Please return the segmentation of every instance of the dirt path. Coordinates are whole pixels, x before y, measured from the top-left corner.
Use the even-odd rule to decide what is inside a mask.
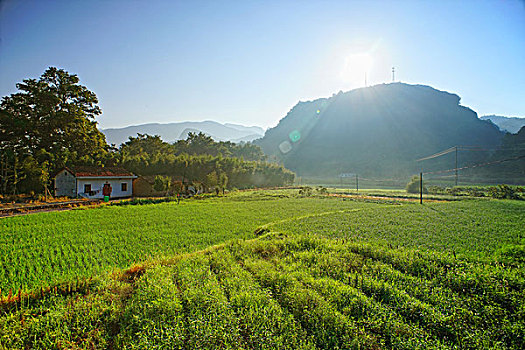
[[[0,207],[0,218],[24,215],[42,212],[57,211],[70,210],[77,207],[84,206],[93,206],[102,203],[99,199],[93,200],[82,200],[74,200],[57,202],[47,203],[24,204]]]

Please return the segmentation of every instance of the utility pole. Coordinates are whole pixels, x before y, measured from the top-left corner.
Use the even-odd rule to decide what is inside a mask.
[[[424,203],[423,202],[423,195],[422,197],[423,191],[423,176],[421,171],[420,174],[420,204]]]
[[[356,172],[356,191],[357,193],[359,188],[358,185],[358,175]]]
[[[392,67],[392,82],[395,82],[395,67]]]
[[[365,71],[365,87],[367,87],[367,74]]]
[[[458,146],[455,146],[455,186],[458,186]]]

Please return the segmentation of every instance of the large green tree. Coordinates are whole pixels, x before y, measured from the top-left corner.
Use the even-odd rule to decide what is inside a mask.
[[[49,67],[39,79],[26,79],[16,85],[19,91],[9,96],[3,97],[0,106],[0,149],[2,153],[0,157],[1,193],[10,193],[34,191],[42,191],[47,184],[52,173],[61,167],[73,164],[100,164],[106,156],[108,148],[104,136],[97,128],[96,116],[101,114],[96,95],[80,84],[77,75],[69,73],[62,69]]]
[[[207,155],[218,156],[219,154],[225,157],[229,157],[242,158],[249,161],[265,161],[267,158],[260,147],[251,143],[241,143],[237,144],[229,141],[222,141],[216,142],[209,136],[201,132],[197,133],[189,132],[187,139],[178,141],[173,144],[176,154],[186,153],[190,155]]]

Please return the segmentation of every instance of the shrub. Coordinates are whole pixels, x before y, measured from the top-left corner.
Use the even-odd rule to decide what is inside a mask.
[[[317,189],[318,193],[322,195],[326,195],[328,192],[327,188],[323,187],[324,186],[319,186]]]
[[[157,191],[160,192],[164,192],[165,190],[166,194],[167,194],[171,187],[171,181],[169,177],[160,175],[156,175],[158,176],[155,176],[153,188]]]
[[[489,195],[493,197],[493,198],[502,199],[516,199],[514,200],[521,199],[521,198],[517,191],[513,188],[510,186],[504,184],[500,184],[500,185],[494,187],[490,187],[489,190]]]
[[[306,196],[311,196],[312,194],[312,188],[308,186],[304,186],[299,189],[299,195]]]
[[[428,193],[433,194],[446,194],[446,189],[442,187],[438,186],[429,186],[428,189]],[[419,192],[419,189],[418,190]]]
[[[418,175],[413,175],[409,183],[406,185],[406,189],[407,193],[419,193],[420,189],[420,180]],[[428,189],[424,186],[423,187],[423,193],[428,193]]]
[[[455,196],[457,196],[461,195],[461,188],[457,187],[448,188],[447,186],[446,190],[447,194]]]

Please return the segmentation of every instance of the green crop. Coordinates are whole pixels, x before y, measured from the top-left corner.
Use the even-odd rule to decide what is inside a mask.
[[[322,197],[299,198],[283,192],[269,193],[243,193],[228,198],[152,205],[112,207],[14,218],[0,222],[10,230],[2,239],[19,245],[9,260],[15,268],[4,267],[4,276],[16,276],[16,265],[49,273],[29,281],[22,275],[18,282],[48,286],[29,293],[14,292],[0,303],[0,348],[46,349],[50,348],[175,349],[180,348],[279,349],[522,349],[525,345],[525,273],[521,257],[515,253],[523,245],[525,204],[517,201],[473,200],[420,204],[406,203],[400,205]],[[114,219],[113,231],[104,230],[96,237],[94,226],[84,226],[101,254],[85,258],[82,253],[82,239],[66,231],[81,220],[96,216]],[[38,255],[24,265],[14,259],[34,249],[38,252],[43,241],[49,243],[40,251],[68,253],[40,255],[57,266],[56,270],[42,269]],[[78,279],[54,287],[50,274],[71,261],[78,261],[70,270]],[[115,267],[130,266],[143,256],[150,257],[149,262],[107,275],[100,272]],[[102,245],[113,235],[119,235],[114,245]],[[83,264],[97,261],[99,268],[89,270]],[[62,250],[56,248],[55,241],[60,241]],[[93,279],[80,278],[96,274]]]
[[[291,218],[296,216],[335,210],[342,206],[351,209],[365,204],[308,198],[290,198],[286,195],[281,196],[242,193],[236,196],[222,200],[212,199],[186,201],[180,204],[174,202],[151,205],[109,206],[101,208],[37,214],[0,219],[0,295],[7,295],[11,289],[14,294],[20,289],[27,291],[86,277],[120,268],[125,268],[142,261],[153,260],[182,252],[193,251],[224,242],[233,238],[252,238],[257,227],[271,221]]]

